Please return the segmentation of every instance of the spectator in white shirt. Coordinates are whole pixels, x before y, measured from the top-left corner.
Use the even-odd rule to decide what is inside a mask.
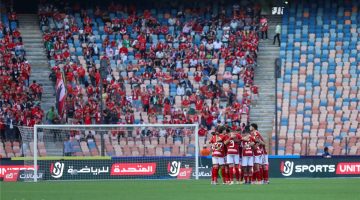
[[[226,23],[223,27],[223,31],[226,32],[224,31],[229,31],[230,29],[230,27],[228,23]]]
[[[227,32],[223,34],[222,38],[222,42],[226,44],[227,44],[229,40],[229,36],[228,32]]]
[[[215,51],[221,50],[220,49],[222,46],[222,42],[217,39],[217,40],[213,42],[213,46]]]
[[[90,43],[95,43],[95,36],[93,34],[89,34],[88,39]]]
[[[176,59],[176,69],[181,69],[182,67],[182,61],[178,59],[177,61]]]
[[[157,51],[156,54],[156,58],[160,59],[164,58],[164,52],[162,51]]]
[[[208,43],[206,44],[206,48],[208,51],[212,51],[214,47],[213,43]]]
[[[240,65],[244,67],[245,65],[246,67],[247,62],[246,64],[246,60],[245,57],[242,57],[240,60]]]
[[[183,96],[185,93],[184,87],[182,85],[178,85],[177,90],[177,95],[179,96]]]
[[[196,66],[198,63],[197,59],[195,59],[191,58],[189,62],[190,67],[196,67]]]
[[[234,19],[233,19],[230,24],[230,26],[232,30],[232,31],[236,31],[238,26],[238,21]]]
[[[121,60],[125,63],[127,60],[127,55],[123,53],[120,54]]]
[[[234,65],[233,69],[232,74],[237,75],[241,72],[241,69],[239,65],[238,66],[238,62]]]
[[[174,18],[169,18],[168,21],[169,25],[171,26],[175,25],[176,21],[176,19]]]
[[[166,132],[167,133],[165,129],[161,129],[159,132],[159,136],[162,137],[166,136]]]
[[[106,50],[106,54],[108,58],[112,59],[114,55],[114,50],[111,48],[107,49]]]
[[[97,44],[94,43],[93,45],[93,49],[94,55],[99,56],[99,49],[97,45]]]
[[[192,26],[191,28],[190,24],[186,24],[183,28],[182,32],[186,34],[189,34],[191,30]]]

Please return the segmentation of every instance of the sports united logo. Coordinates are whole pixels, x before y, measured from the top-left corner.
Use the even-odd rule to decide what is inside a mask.
[[[50,172],[52,177],[55,178],[61,178],[63,175],[64,167],[64,163],[59,162],[55,162],[54,164],[52,163],[50,167]]]
[[[293,174],[294,166],[294,162],[290,161],[282,161],[280,166],[280,170],[283,176],[291,176]]]
[[[179,175],[181,166],[181,162],[179,161],[173,161],[170,163],[168,163],[168,174],[173,177],[177,177]]]

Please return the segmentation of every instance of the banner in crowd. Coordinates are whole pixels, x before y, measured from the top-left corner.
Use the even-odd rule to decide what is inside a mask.
[[[58,75],[57,73],[56,88],[56,103],[58,112],[61,117],[62,115],[65,102],[66,92],[65,86],[62,74],[60,72]]]
[[[193,157],[126,157],[122,158],[114,158],[110,160],[38,160],[38,171],[37,178],[45,180],[68,180],[91,179],[194,179],[196,175],[195,168],[195,162]],[[269,159],[270,164],[269,168],[270,172],[270,177],[282,178],[325,177],[360,177],[360,157],[335,157],[330,159],[317,157],[285,158],[273,158]],[[34,179],[33,166],[29,165],[24,165],[24,161],[14,161],[8,160],[0,163],[0,180],[7,181],[25,181]],[[212,163],[210,157],[202,157],[199,161],[199,179],[210,179]]]

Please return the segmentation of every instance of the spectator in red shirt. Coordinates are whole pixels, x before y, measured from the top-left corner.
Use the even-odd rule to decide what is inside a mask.
[[[254,104],[254,106],[256,106],[256,102],[257,102],[259,96],[258,91],[259,90],[257,85],[253,85],[250,87],[251,93],[251,100]]]
[[[185,96],[182,102],[182,107],[184,108],[188,108],[190,106],[190,102],[187,96]]]
[[[198,135],[201,137],[206,136],[207,132],[207,131],[204,126],[200,125],[200,130],[199,128]]]

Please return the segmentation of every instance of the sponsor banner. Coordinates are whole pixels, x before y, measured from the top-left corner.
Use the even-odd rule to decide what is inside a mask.
[[[6,182],[16,182],[18,178],[19,172],[19,170],[7,170],[5,176],[4,174],[3,181]]]
[[[34,179],[34,170],[20,170],[18,177],[18,180],[16,181],[21,181],[26,182],[33,181]],[[38,170],[40,171],[37,171],[37,180],[42,180],[44,176],[44,172],[42,170]]]
[[[212,173],[211,170],[212,172],[211,168],[212,170],[212,165],[208,166],[207,165],[205,166],[200,166],[198,172],[199,170],[198,175],[199,179],[207,179],[211,178]],[[196,176],[195,168],[192,174],[192,177],[195,178]]]
[[[56,179],[60,180],[83,179],[106,179],[110,176],[110,171],[111,163],[107,161],[101,160],[64,160],[62,161],[41,161],[41,166],[48,166],[47,171],[45,168],[45,179],[56,180]]]
[[[38,171],[37,178],[45,180],[70,180],[93,179],[194,179],[196,175],[194,157],[189,157],[122,157],[109,160],[38,160]],[[310,157],[290,158],[284,157],[279,158],[273,158],[269,159],[269,173],[270,177],[286,178],[307,177],[360,177],[360,157],[334,157],[332,158]],[[33,165],[24,165],[24,162],[5,160],[0,160],[0,180],[7,181],[31,181],[34,177]],[[198,175],[200,179],[211,179],[211,174],[212,162],[210,157],[201,157],[199,164]]]
[[[116,176],[133,175],[137,176],[154,175],[156,171],[156,163],[154,162],[150,163],[118,163],[112,164],[110,176]]]
[[[190,157],[138,157],[135,159],[131,157],[121,157],[110,160],[79,160],[39,161],[39,166],[45,166],[45,171],[44,180],[65,180],[88,179],[188,179],[192,178],[192,175],[195,163],[194,162],[194,158]]]
[[[18,172],[21,170],[34,170],[33,166],[31,165],[0,165],[0,178],[4,178],[4,177],[7,173]]]
[[[180,168],[179,175],[178,174],[177,179],[190,179],[191,177],[192,172],[192,168]]]
[[[341,175],[360,175],[360,162],[339,162],[336,169],[336,174]]]
[[[51,163],[50,166],[50,173],[52,177],[56,179],[57,178],[61,178],[63,176],[64,168],[64,163],[62,162],[54,162],[56,163]]]
[[[270,164],[269,168],[270,172],[270,177],[319,177],[360,177],[360,161],[359,157],[336,157],[332,158],[312,157],[302,157],[299,159],[269,159]]]

